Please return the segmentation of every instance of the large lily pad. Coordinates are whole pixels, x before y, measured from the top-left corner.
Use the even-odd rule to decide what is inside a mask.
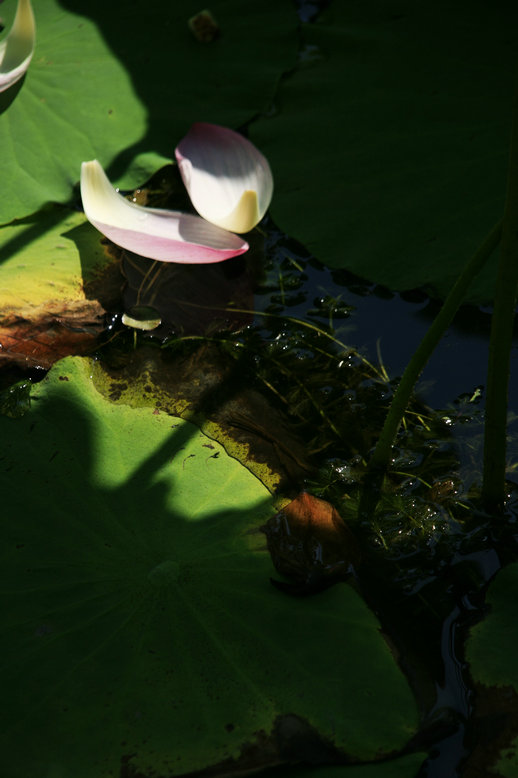
[[[2,773],[6,778],[49,777],[102,778],[118,775],[177,775],[236,757],[255,744],[267,758],[279,760],[276,741],[286,729],[291,737],[314,730],[350,758],[372,760],[400,748],[416,728],[416,709],[411,692],[380,633],[377,620],[351,586],[342,583],[312,598],[291,598],[273,588],[268,579],[274,572],[261,534],[254,531],[272,511],[272,497],[257,478],[193,425],[148,407],[136,408],[112,403],[97,392],[91,380],[92,362],[84,358],[69,358],[57,363],[43,382],[32,389],[32,409],[20,419],[0,418],[2,514],[2,719]]]
[[[110,178],[128,189],[144,182],[160,166],[171,159],[176,144],[194,121],[208,121],[236,127],[251,119],[257,112],[268,109],[282,71],[294,64],[297,16],[290,0],[250,0],[244,15],[239,0],[215,0],[210,6],[222,32],[212,43],[198,43],[188,26],[189,17],[201,10],[196,0],[160,0],[144,6],[138,2],[93,0],[86,5],[78,0],[47,0],[34,4],[37,29],[36,52],[21,90],[17,84],[0,105],[0,136],[2,187],[0,194],[0,224],[28,215],[48,201],[66,202],[78,180],[81,161],[96,158],[109,170]],[[10,0],[1,7],[5,23],[9,26],[16,8],[16,0]]]
[[[403,290],[424,285],[444,297],[461,268],[502,215],[506,182],[506,169],[518,41],[518,8],[512,4],[489,4],[480,0],[404,2],[391,3],[386,0],[353,0],[346,3],[334,2],[315,24],[304,26],[304,48],[299,67],[282,82],[277,100],[278,112],[253,124],[250,135],[269,158],[276,177],[276,190],[271,212],[281,228],[299,240],[327,266],[345,269],[394,289]],[[482,274],[470,292],[470,300],[478,302],[492,299],[494,268]]]

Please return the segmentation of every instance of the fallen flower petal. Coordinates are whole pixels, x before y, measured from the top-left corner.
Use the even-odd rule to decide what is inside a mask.
[[[100,232],[119,246],[145,257],[166,262],[191,263],[210,263],[217,262],[242,254],[248,250],[248,244],[236,235],[213,225],[198,216],[179,212],[143,207],[129,201],[115,191],[98,161],[82,162],[81,175],[81,194],[86,217]]]
[[[17,10],[13,24],[7,36],[0,44],[0,92],[4,91],[21,79],[27,70],[33,55],[35,44],[35,22],[30,0],[19,0]]]
[[[175,154],[183,180],[195,209],[207,220],[220,227],[239,233],[248,232],[262,219],[270,203],[273,192],[273,177],[267,160],[249,140],[230,129],[206,123],[195,123],[178,145]]]

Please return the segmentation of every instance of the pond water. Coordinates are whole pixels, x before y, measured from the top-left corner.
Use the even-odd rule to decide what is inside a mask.
[[[482,617],[485,587],[504,563],[516,557],[516,540],[512,529],[516,515],[511,506],[508,515],[512,552],[503,554],[502,543],[490,533],[488,517],[468,528],[460,542],[454,542],[429,566],[419,552],[413,562],[407,548],[400,558],[394,556],[379,576],[370,571],[362,582],[385,627],[402,652],[403,667],[406,651],[414,657],[405,668],[422,693],[414,660],[427,664],[435,678],[435,698],[427,710],[424,729],[430,727],[430,756],[420,774],[429,778],[462,775],[472,747],[471,720],[474,710],[474,693],[463,651],[468,628]],[[391,380],[399,378],[441,305],[427,296],[421,289],[399,295],[339,271],[331,271],[304,255],[304,250],[272,230],[268,255],[276,257],[270,267],[269,292],[256,295],[257,310],[272,311],[272,290],[288,260],[304,264],[304,284],[288,283],[277,282],[275,311],[307,320],[332,323],[336,337],[355,348],[374,365],[382,363]],[[442,339],[421,376],[415,391],[420,401],[449,420],[460,472],[469,483],[480,482],[483,433],[483,414],[491,311],[464,305]],[[509,462],[515,462],[518,454],[515,419],[518,411],[518,336],[514,337],[509,388]],[[507,479],[516,482],[516,474],[510,469]],[[427,543],[441,545],[430,533]],[[319,306],[327,308],[324,314],[314,316]],[[416,637],[415,618],[421,634]],[[259,317],[256,326],[265,326]],[[278,304],[281,292],[283,305]]]

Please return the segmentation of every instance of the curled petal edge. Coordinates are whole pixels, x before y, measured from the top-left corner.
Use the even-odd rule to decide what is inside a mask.
[[[28,68],[34,53],[36,34],[35,20],[30,0],[19,0],[14,22],[9,32],[4,40],[0,42],[0,92],[5,91],[22,78]]]
[[[199,214],[212,223],[238,233],[248,232],[262,219],[271,201],[273,193],[273,177],[267,159],[250,141],[231,129],[207,123],[195,123],[174,151],[181,175],[193,205]]]
[[[250,246],[240,237],[209,223],[198,216],[181,212],[143,207],[129,201],[115,191],[97,159],[81,164],[81,194],[86,217],[100,232],[120,247],[157,261],[195,264],[214,263],[245,253]]]

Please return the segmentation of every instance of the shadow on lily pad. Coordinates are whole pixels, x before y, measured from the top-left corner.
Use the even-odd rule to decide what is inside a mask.
[[[195,426],[151,408],[116,405],[98,394],[91,380],[92,364],[88,359],[69,358],[58,363],[32,391],[31,411],[19,419],[0,418],[3,448],[1,482],[4,506],[2,568],[4,577],[3,630],[5,644],[3,690],[3,770],[11,778],[52,770],[82,778],[106,778],[123,768],[137,774],[181,774],[223,762],[233,764],[263,742],[256,764],[287,758],[278,742],[279,724],[290,713],[301,732],[316,732],[323,751],[344,761],[377,759],[400,749],[415,732],[417,713],[412,695],[379,631],[378,621],[353,589],[342,583],[311,599],[295,600],[274,589],[268,581],[274,570],[257,527],[272,513],[272,498],[260,481]]]

